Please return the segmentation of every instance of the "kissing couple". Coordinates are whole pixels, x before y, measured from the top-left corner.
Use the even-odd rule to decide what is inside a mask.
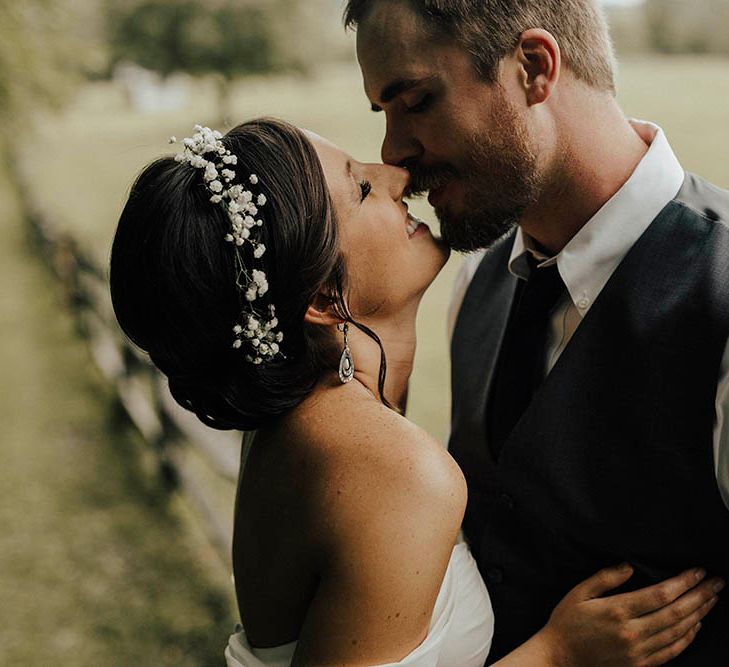
[[[167,377],[173,398],[212,428],[245,430],[236,503],[233,562],[241,624],[224,650],[228,666],[570,667],[729,664],[729,605],[719,597],[729,566],[729,194],[682,169],[659,126],[626,119],[615,100],[614,61],[605,20],[593,0],[348,0],[344,23],[357,31],[357,52],[369,104],[387,120],[380,164],[362,164],[321,137],[271,118],[245,122],[225,134],[198,125],[176,156],[158,159],[138,176],[119,221],[109,266],[112,300],[121,327]],[[405,417],[419,303],[452,249],[467,253],[451,304],[452,421],[448,450]],[[441,223],[441,240],[409,212],[405,197],[425,192]]]

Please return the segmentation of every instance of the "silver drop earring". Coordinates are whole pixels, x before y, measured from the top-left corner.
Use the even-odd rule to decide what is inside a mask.
[[[349,327],[347,322],[337,325],[338,330],[343,332],[344,336],[344,348],[340,359],[339,368],[339,377],[341,382],[345,384],[351,381],[354,376],[354,363],[348,343],[348,333]]]

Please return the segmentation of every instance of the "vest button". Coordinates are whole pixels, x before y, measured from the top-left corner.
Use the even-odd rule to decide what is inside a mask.
[[[489,568],[486,572],[486,577],[489,583],[495,584],[499,584],[503,582],[503,571],[498,568]]]
[[[509,510],[515,510],[515,503],[513,499],[509,494],[503,493],[500,497],[501,502],[504,507]]]

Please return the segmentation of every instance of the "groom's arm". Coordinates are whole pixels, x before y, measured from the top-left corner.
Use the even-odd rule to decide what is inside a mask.
[[[714,457],[716,476],[720,492],[725,504],[729,510],[729,342],[728,342],[721,366],[716,399],[716,420],[714,434]]]

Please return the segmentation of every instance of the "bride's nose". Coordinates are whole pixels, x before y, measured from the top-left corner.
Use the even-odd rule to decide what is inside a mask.
[[[405,191],[410,181],[410,174],[408,170],[401,167],[387,165],[383,165],[388,181],[388,185],[392,198],[398,201],[402,199]]]

